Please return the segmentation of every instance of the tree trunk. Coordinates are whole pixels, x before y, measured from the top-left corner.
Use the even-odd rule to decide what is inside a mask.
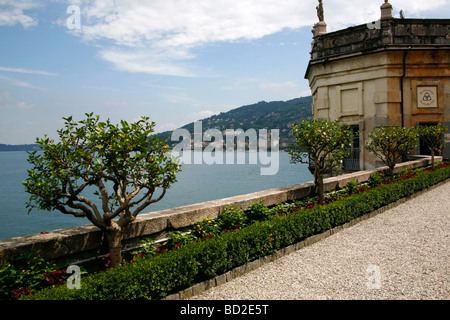
[[[108,243],[111,262],[111,267],[114,267],[120,265],[122,260],[121,246],[122,232],[121,228],[114,222],[112,222],[112,225],[105,231]]]
[[[324,203],[324,187],[323,176],[321,175],[319,175],[317,180],[318,184],[318,192],[319,204],[323,205]]]
[[[324,202],[324,190],[323,175],[317,172],[317,170],[316,169],[314,173],[315,191],[319,200],[319,204],[323,204]],[[316,167],[317,169],[317,165],[316,163]]]

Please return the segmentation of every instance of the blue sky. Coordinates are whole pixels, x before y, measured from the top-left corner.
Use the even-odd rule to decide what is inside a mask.
[[[155,122],[157,131],[173,130],[187,123],[244,105],[260,101],[287,100],[310,94],[307,80],[303,79],[309,58],[310,44],[312,40],[311,28],[317,20],[316,9],[317,1],[309,0],[126,0],[74,0],[70,1],[0,0],[0,143],[15,144],[34,143],[35,138],[48,134],[52,139],[63,125],[62,117],[71,115],[81,120],[86,112],[94,112],[104,119],[133,121],[147,115]],[[353,2],[342,0],[324,0],[325,17],[330,31],[379,19],[382,0],[374,0]],[[408,17],[429,18],[450,18],[450,0],[437,0],[424,3],[418,0],[391,0],[396,17],[402,8]],[[66,9],[75,4],[80,10],[79,20],[68,20],[70,26],[79,21],[80,29],[68,29],[67,19],[77,13]]]

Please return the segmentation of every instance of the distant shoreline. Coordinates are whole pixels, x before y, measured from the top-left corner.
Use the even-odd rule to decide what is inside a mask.
[[[0,152],[22,151],[35,151],[40,150],[40,145],[36,144],[32,144],[16,145],[0,144]]]

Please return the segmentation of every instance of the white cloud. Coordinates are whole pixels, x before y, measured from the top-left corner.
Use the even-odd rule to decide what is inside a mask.
[[[87,20],[87,25],[83,25],[83,35],[86,40],[108,39],[120,45],[138,46],[150,41],[157,47],[189,47],[196,46],[213,41],[232,41],[238,39],[255,39],[279,31],[287,27],[295,28],[299,26],[298,16],[297,12],[305,7],[301,1],[293,0],[243,0],[239,1],[221,0],[192,0],[188,1],[172,0],[153,0],[149,2],[134,0],[122,1],[98,0],[96,1],[86,1],[82,6],[82,10]]]
[[[149,49],[145,50],[139,49],[121,48],[114,47],[101,50],[99,54],[101,58],[113,64],[117,69],[130,72],[177,76],[183,76],[188,77],[195,76],[195,72],[190,69],[184,62],[181,62],[180,52],[171,54],[170,50],[156,52],[155,50]],[[189,59],[189,55],[185,54],[182,58]]]
[[[33,70],[21,68],[16,68],[4,67],[0,66],[0,71],[12,72],[17,73],[31,74],[38,75],[55,76],[58,74],[45,71],[37,70]]]
[[[0,108],[3,109],[29,109],[34,107],[34,105],[27,104],[26,102],[21,101],[17,101],[11,96],[9,92],[3,91],[4,92],[0,92]]]
[[[29,28],[37,25],[38,23],[36,19],[31,16],[24,13],[24,11],[33,9],[39,6],[37,2],[33,0],[0,0],[0,26],[13,26],[17,24],[21,24],[25,28]]]
[[[0,80],[1,79],[8,81],[11,84],[18,87],[28,88],[32,89],[41,90],[47,90],[46,88],[40,87],[27,82],[11,78],[3,76],[0,76]]]
[[[117,69],[133,72],[179,76],[196,76],[197,72],[187,63],[196,57],[194,49],[201,46],[217,42],[228,42],[257,39],[281,31],[286,28],[299,28],[302,22],[298,15],[310,4],[295,0],[243,0],[239,1],[223,0],[192,0],[188,1],[178,0],[155,0],[144,2],[135,0],[123,1],[97,0],[99,1],[85,1],[80,4],[83,17],[81,33],[77,33],[85,41],[94,43],[101,41],[104,48],[100,52],[100,57],[114,64]]]
[[[86,41],[95,43],[100,42],[103,48],[100,53],[101,57],[115,65],[118,69],[134,72],[180,76],[196,76],[193,67],[187,64],[196,57],[195,49],[204,45],[219,42],[229,42],[258,39],[281,31],[286,28],[295,29],[303,27],[312,27],[317,20],[316,11],[317,1],[281,0],[166,0],[143,1],[139,0],[78,0],[82,13],[82,31],[77,33]],[[380,8],[383,0],[370,0],[362,2],[349,2],[345,0],[330,0],[324,2],[326,22],[330,31],[353,25],[365,23],[376,20],[380,17]],[[449,16],[448,0],[436,0],[423,5],[423,0],[390,0],[396,12],[403,9],[409,17],[439,16],[444,17]]]

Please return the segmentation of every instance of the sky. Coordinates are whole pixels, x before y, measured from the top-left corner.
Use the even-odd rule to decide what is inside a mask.
[[[310,95],[309,85],[304,76],[309,61],[312,37],[311,28],[318,20],[315,8],[319,1],[308,0],[70,0],[0,0],[0,144],[29,144],[46,134],[51,138],[57,138],[57,131],[64,126],[63,117],[73,116],[76,121],[85,118],[84,114],[93,112],[116,123],[122,120],[133,122],[146,115],[156,123],[156,132],[173,130],[185,124],[242,106],[263,101],[283,101]],[[324,0],[325,20],[330,31],[379,20],[382,0],[354,1]],[[399,11],[403,10],[408,18],[450,18],[450,0],[389,0],[394,8],[394,16],[399,17]]]

